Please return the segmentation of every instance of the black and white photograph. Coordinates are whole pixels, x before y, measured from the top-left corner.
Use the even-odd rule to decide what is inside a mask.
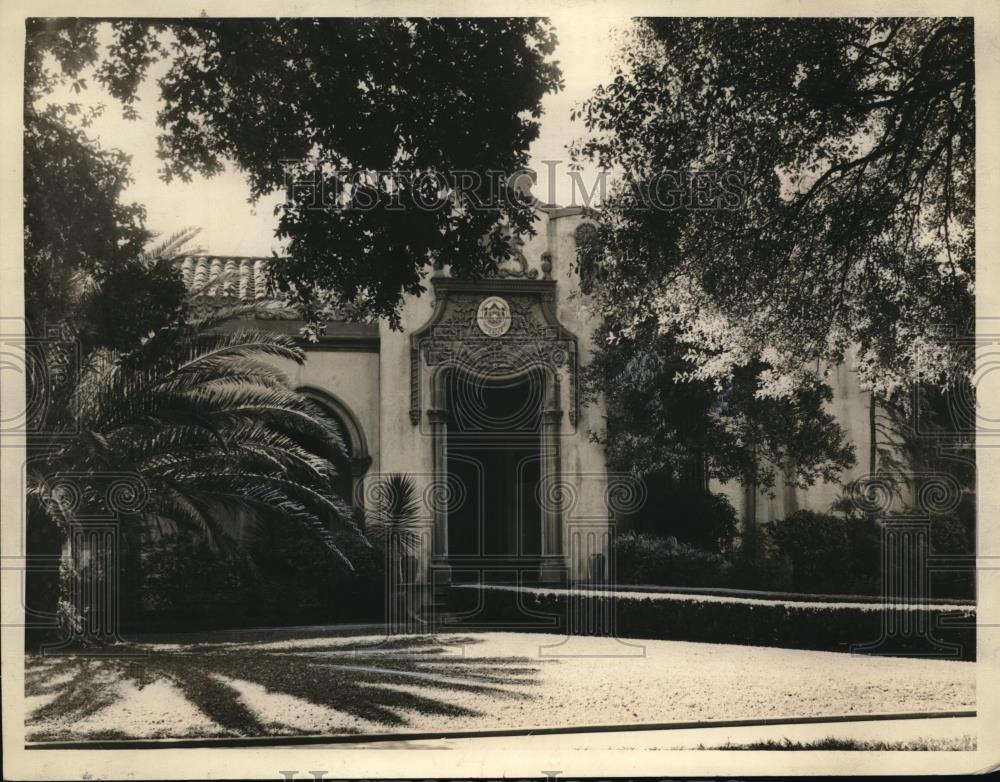
[[[1000,9],[986,2],[654,4],[189,3],[69,5],[52,0],[3,9],[0,225],[4,778],[17,779],[298,779],[925,773],[981,772],[999,764],[1000,439],[1000,280],[994,279],[1000,215]]]

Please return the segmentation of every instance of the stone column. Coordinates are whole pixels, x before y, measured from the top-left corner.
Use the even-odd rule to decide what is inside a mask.
[[[435,582],[450,581],[450,568],[448,564],[447,476],[446,471],[446,445],[448,412],[444,409],[428,409],[427,415],[431,433],[433,460],[433,481],[441,485],[444,490],[434,493],[438,496],[433,504],[432,563],[436,575]]]
[[[540,580],[549,582],[561,580],[565,572],[564,555],[562,536],[562,508],[564,504],[561,468],[560,433],[562,410],[549,408],[542,412],[542,463],[541,480],[542,550],[543,562]]]

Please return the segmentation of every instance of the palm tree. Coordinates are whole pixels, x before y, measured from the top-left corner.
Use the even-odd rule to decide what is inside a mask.
[[[416,584],[416,565],[423,545],[422,522],[419,512],[422,505],[413,479],[406,474],[392,473],[382,477],[372,491],[372,507],[365,520],[367,533],[373,543],[384,550],[387,596],[392,601],[387,617],[387,624],[409,627],[413,621],[424,623],[420,615],[424,598]]]
[[[372,493],[373,507],[365,518],[366,530],[372,542],[385,549],[394,561],[395,566],[400,568],[403,556],[416,554],[420,545],[419,522],[420,502],[414,482],[410,476],[398,473],[392,473],[381,477]]]
[[[304,363],[305,354],[290,336],[248,329],[221,333],[222,322],[248,313],[252,306],[223,309],[211,317],[163,329],[127,355],[101,348],[88,356],[60,414],[60,428],[75,436],[50,438],[45,456],[27,469],[27,504],[32,523],[55,523],[63,542],[59,611],[62,625],[79,635],[83,613],[97,608],[70,604],[68,593],[81,565],[72,549],[72,535],[89,517],[116,516],[123,536],[155,524],[202,534],[219,550],[242,552],[242,530],[272,524],[287,525],[291,534],[306,533],[348,569],[351,563],[338,547],[331,528],[339,525],[360,532],[347,505],[336,495],[334,461],[344,461],[345,446],[334,422],[310,399],[290,389],[280,362]],[[101,487],[110,477],[131,475],[144,499],[122,509]],[[176,236],[145,262],[162,262],[165,254],[179,247]]]

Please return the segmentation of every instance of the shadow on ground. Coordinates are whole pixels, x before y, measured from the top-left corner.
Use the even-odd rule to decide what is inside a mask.
[[[29,736],[30,740],[136,737],[136,733],[116,730],[82,736],[72,732],[73,724],[113,704],[121,697],[117,683],[130,682],[140,689],[162,678],[175,685],[199,711],[223,728],[221,735],[241,736],[320,732],[293,729],[268,720],[261,712],[250,707],[227,679],[259,684],[271,693],[288,695],[387,727],[407,726],[407,712],[425,715],[475,716],[479,713],[460,703],[462,693],[478,693],[494,698],[531,698],[521,685],[537,684],[540,661],[523,657],[465,658],[461,652],[466,645],[480,643],[474,638],[437,639],[421,635],[367,641],[260,647],[259,643],[199,644],[164,649],[150,646],[148,656],[135,658],[116,657],[86,658],[76,655],[36,659],[26,668],[26,696],[51,696],[28,717],[28,727],[40,728]],[[46,729],[55,724],[68,726],[65,731]]]

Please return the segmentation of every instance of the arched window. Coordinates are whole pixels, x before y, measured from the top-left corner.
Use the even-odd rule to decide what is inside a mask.
[[[364,476],[372,462],[364,432],[357,418],[346,404],[329,392],[310,387],[299,387],[298,391],[316,402],[335,423],[340,431],[347,451],[347,460],[342,464],[336,464],[338,475],[337,488],[341,498],[354,507],[362,504],[363,492],[360,485]]]

